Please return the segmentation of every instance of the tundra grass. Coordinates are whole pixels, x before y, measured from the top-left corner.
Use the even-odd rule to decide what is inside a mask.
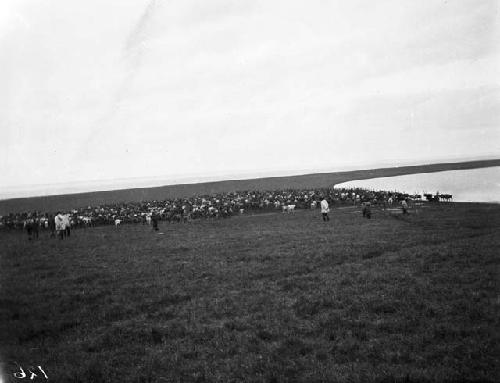
[[[41,366],[52,382],[245,382],[500,381],[500,250],[500,206],[481,204],[436,204],[404,216],[397,211],[374,211],[372,220],[364,219],[356,208],[333,209],[330,222],[323,222],[318,211],[298,211],[292,214],[243,215],[224,220],[203,220],[182,224],[160,224],[160,234],[143,224],[75,230],[66,240],[50,239],[45,232],[36,242],[19,233],[0,232],[0,324],[2,369],[5,381],[20,381],[12,375],[21,367]]]

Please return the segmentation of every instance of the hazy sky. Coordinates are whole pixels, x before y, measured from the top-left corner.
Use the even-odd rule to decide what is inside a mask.
[[[162,0],[4,0],[0,1],[0,184],[5,188],[21,188],[27,185],[134,177],[166,177],[234,175],[268,172],[333,169],[373,164],[427,163],[439,159],[483,156],[500,157],[500,2],[496,0],[425,0],[330,1]]]

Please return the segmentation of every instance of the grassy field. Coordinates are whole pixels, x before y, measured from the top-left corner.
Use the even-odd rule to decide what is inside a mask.
[[[196,221],[185,224],[161,224],[159,234],[142,225],[75,230],[67,240],[48,239],[45,232],[39,240],[28,242],[26,234],[0,232],[1,302],[0,308],[2,369],[5,381],[24,381],[11,376],[20,366],[42,366],[51,382],[343,382],[500,381],[500,206],[481,204],[442,204],[425,206],[416,214],[404,217],[397,211],[375,211],[372,220],[363,219],[359,211],[352,207],[332,210],[330,222],[322,222],[318,211],[298,211],[294,214],[245,215],[217,221]]]

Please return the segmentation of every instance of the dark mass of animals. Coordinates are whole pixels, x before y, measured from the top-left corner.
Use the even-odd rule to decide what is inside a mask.
[[[43,212],[39,211],[11,213],[0,217],[0,228],[4,230],[26,230],[30,239],[38,238],[40,230],[49,231],[51,237],[63,238],[70,236],[71,228],[85,228],[102,225],[143,224],[151,225],[157,231],[159,221],[171,223],[184,223],[199,219],[224,219],[235,215],[275,211],[292,214],[296,209],[320,209],[320,202],[325,199],[330,207],[357,205],[361,207],[363,217],[370,219],[372,215],[372,207],[388,208],[395,205],[402,209],[403,214],[408,214],[408,205],[417,202],[449,202],[453,199],[451,194],[412,194],[384,191],[376,191],[359,188],[326,188],[306,190],[242,191],[182,198],[137,202],[126,202],[94,206],[76,207],[64,212]]]

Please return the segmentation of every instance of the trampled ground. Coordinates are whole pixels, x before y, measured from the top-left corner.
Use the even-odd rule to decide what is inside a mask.
[[[143,224],[75,230],[67,240],[49,239],[45,232],[38,241],[29,242],[25,234],[0,232],[1,266],[0,320],[3,370],[6,381],[22,381],[11,374],[40,364],[52,382],[228,382],[411,381],[500,380],[500,205],[444,204],[426,207],[406,218],[396,212],[375,211],[372,220],[363,219],[353,208],[334,209],[329,223],[322,222],[317,211],[298,211],[294,214],[245,215],[217,221],[196,221],[185,224],[161,224],[159,235]],[[42,381],[40,374],[32,381]]]

